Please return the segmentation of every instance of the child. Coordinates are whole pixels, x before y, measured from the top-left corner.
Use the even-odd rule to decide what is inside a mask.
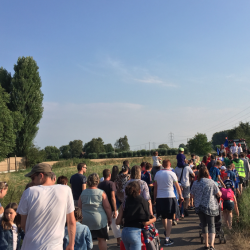
[[[21,222],[20,215],[17,215],[16,211],[18,206],[16,203],[9,203],[5,208],[4,214],[1,221],[0,228],[0,249],[7,249],[20,250],[20,246],[21,240],[22,239],[24,238],[24,234],[22,230],[21,231],[20,222]]]
[[[191,160],[193,160],[193,163],[196,164],[196,158],[195,154],[191,154]]]
[[[81,224],[82,218],[82,213],[80,208],[79,207],[75,207],[74,215],[76,220],[76,227],[75,242],[74,249],[84,250],[88,250],[93,248],[93,245],[91,233],[88,227],[89,226],[83,225]],[[65,229],[65,233],[63,241],[63,249],[65,250],[68,244],[69,244],[69,240],[68,229],[66,225]]]
[[[234,208],[237,215],[238,216],[239,216],[238,205],[237,207],[237,202],[236,198],[232,189],[232,186],[228,185],[227,184],[226,188],[221,188],[220,191],[222,192],[222,196],[221,197],[223,200],[223,214],[224,222],[230,230],[232,227],[232,218],[233,216],[232,211]]]
[[[8,188],[8,184],[5,182],[0,182],[0,199],[5,198],[3,197],[7,194]],[[0,204],[0,219],[3,217],[4,209],[1,205],[1,202]]]
[[[227,179],[226,167],[224,166],[222,166],[221,169],[221,178],[223,182]]]
[[[68,184],[68,178],[65,176],[59,176],[57,180],[57,184],[66,185]]]
[[[163,160],[158,156],[158,152],[156,150],[153,154],[153,158],[152,156],[153,162],[153,167],[151,172],[152,178],[154,181],[154,177],[158,171],[163,169],[163,168],[160,162],[159,161]]]
[[[186,158],[184,154],[184,150],[183,148],[179,148],[179,153],[176,157],[177,161],[177,167],[182,168],[184,168],[186,164],[185,163]]]
[[[208,157],[207,159],[210,163],[211,159],[211,153],[208,153],[207,156]]]
[[[152,165],[150,163],[146,163],[145,170],[141,172],[141,180],[145,181],[147,184],[149,188],[149,192],[151,192],[151,187],[153,186],[152,181],[151,175],[150,171],[152,170]]]

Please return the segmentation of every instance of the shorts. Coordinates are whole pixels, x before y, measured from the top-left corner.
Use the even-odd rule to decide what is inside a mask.
[[[108,231],[107,226],[98,230],[90,230],[92,237],[93,238],[103,238],[107,240],[109,240]]]
[[[156,201],[156,209],[157,217],[161,216],[163,220],[164,219],[173,219],[173,216],[176,212],[176,207],[177,201],[176,203],[176,198],[157,198]]]
[[[234,202],[230,200],[225,200],[223,203],[223,209],[225,210],[232,211],[234,208]]]
[[[181,187],[183,188],[182,192],[183,198],[190,198],[190,186],[186,187]]]
[[[240,176],[239,177],[239,184],[243,184],[244,180],[244,178]]]

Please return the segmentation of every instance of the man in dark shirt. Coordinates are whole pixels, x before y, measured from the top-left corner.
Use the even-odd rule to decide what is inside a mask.
[[[210,170],[210,168],[215,166],[216,161],[215,160],[215,156],[213,155],[211,155],[211,160],[207,165],[208,170]]]
[[[71,175],[70,182],[71,186],[73,195],[74,201],[75,206],[78,206],[78,200],[82,192],[82,191],[86,189],[87,178],[82,174],[86,173],[87,168],[86,163],[82,162],[84,163],[79,163],[77,166],[78,173],[77,173],[72,176]]]
[[[111,177],[111,171],[108,169],[104,169],[103,172],[104,181],[100,182],[98,186],[98,188],[104,191],[105,191],[106,194],[112,210],[112,221],[111,225],[110,225],[115,238],[117,238],[117,245],[121,246],[120,245],[121,236],[120,227],[119,225],[116,225],[116,219],[118,215],[118,213],[116,205],[116,199],[115,194],[116,190],[116,186],[114,182],[110,181]]]

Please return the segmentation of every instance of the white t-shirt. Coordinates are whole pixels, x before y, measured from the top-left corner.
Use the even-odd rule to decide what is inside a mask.
[[[161,165],[158,159],[158,156],[154,156],[152,157],[153,161],[153,166],[160,166]]]
[[[65,185],[58,185],[46,186],[41,185],[37,186],[33,186],[23,192],[17,211],[20,215],[28,215],[25,228],[25,236],[22,247],[22,250],[29,250],[33,249],[40,250],[63,250],[63,243],[64,231],[66,219],[66,215],[74,211],[74,203],[71,189]]]
[[[238,147],[238,153],[237,151],[238,155],[242,152],[243,152],[242,147]]]
[[[17,224],[13,224],[12,226],[13,238],[13,250],[16,250],[17,248],[17,243],[18,233],[18,229],[16,225]]]
[[[174,171],[175,172],[177,176],[179,181],[180,181],[180,179],[182,171],[183,170],[183,173],[181,183],[183,187],[187,187],[190,186],[189,176],[190,174],[194,174],[191,168],[189,167],[191,166],[187,166],[183,169],[183,168],[176,167]]]
[[[163,169],[163,170],[158,171],[155,176],[154,179],[157,183],[157,197],[155,198],[173,198],[175,197],[173,185],[174,185],[174,182],[177,182],[177,177],[175,173],[170,170]]]
[[[238,146],[232,146],[231,145],[230,150],[232,154],[237,153],[238,153]]]

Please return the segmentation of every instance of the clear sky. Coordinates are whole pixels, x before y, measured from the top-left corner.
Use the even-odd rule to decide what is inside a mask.
[[[85,143],[93,138],[102,137],[105,143],[113,143],[120,137],[127,135],[131,149],[145,148],[144,143],[151,142],[151,147],[160,143],[169,143],[169,132],[174,133],[174,146],[177,147],[198,132],[207,134],[209,139],[214,132],[231,128],[241,121],[250,121],[250,109],[243,110],[249,106],[250,84],[250,1],[211,0],[207,1],[191,0],[174,1],[158,0],[154,1],[136,0],[121,1],[115,0],[47,1],[21,0],[5,1],[1,0],[0,5],[0,65],[13,74],[13,67],[19,56],[33,56],[37,63],[42,81],[42,91],[44,95],[44,112],[35,144],[42,148],[49,145],[59,147],[79,138]]]

